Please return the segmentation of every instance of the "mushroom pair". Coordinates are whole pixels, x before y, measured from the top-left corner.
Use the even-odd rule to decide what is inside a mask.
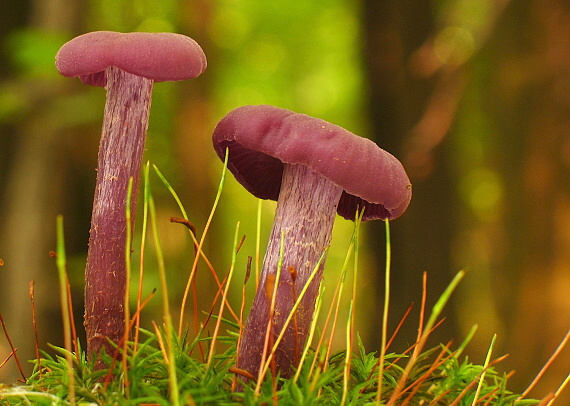
[[[289,325],[275,355],[276,364],[283,377],[289,377],[298,360],[299,352],[306,343],[325,262],[323,256],[330,241],[336,213],[353,221],[358,211],[363,212],[362,221],[396,218],[404,212],[411,198],[411,184],[400,162],[370,141],[322,120],[270,106],[244,106],[229,113],[216,126],[213,136],[214,148],[222,160],[229,149],[228,167],[240,183],[256,197],[278,201],[274,224],[264,261],[260,283],[238,349],[238,367],[254,375],[259,372],[268,324],[274,340],[281,332],[299,294],[308,282],[314,268],[320,266],[295,314],[295,323]],[[126,277],[126,203],[129,180],[133,179],[131,211],[135,212],[138,183],[147,129],[153,83],[158,81],[190,79],[199,75],[206,69],[206,57],[196,41],[182,35],[166,33],[121,33],[101,31],[80,36],[63,45],[56,57],[56,65],[61,75],[80,78],[84,83],[107,88],[107,97],[99,155],[86,270],[85,317],[88,355],[98,354],[102,347],[109,353],[125,334],[124,308]],[[279,280],[275,280],[278,264],[284,269]],[[274,286],[276,294],[274,298],[268,294]],[[272,300],[275,311],[269,312]]]
[[[87,338],[87,352],[90,357],[105,348],[108,354],[115,352],[112,343],[118,344],[125,334],[124,308],[126,280],[126,204],[129,180],[133,178],[131,212],[135,213],[140,172],[147,130],[153,82],[176,81],[195,78],[205,70],[207,63],[205,55],[199,45],[192,38],[172,33],[123,33],[100,31],[86,34],[75,38],[63,45],[56,55],[56,67],[63,76],[80,78],[86,84],[105,87],[107,94],[99,152],[96,185],[92,214],[88,253],[85,277],[85,323]],[[133,214],[131,228],[135,225]]]
[[[275,342],[282,330],[286,330],[274,356],[276,366],[283,378],[291,376],[306,342],[314,311],[325,262],[324,254],[330,242],[336,212],[347,219],[354,220],[358,212],[362,212],[362,221],[378,219],[394,219],[405,211],[411,199],[411,185],[404,169],[398,160],[371,141],[325,121],[271,106],[242,106],[227,114],[217,125],[213,134],[213,144],[218,156],[223,160],[228,149],[228,167],[235,177],[247,190],[258,198],[277,200],[277,205],[274,222],[264,260],[259,285],[243,333],[238,350],[237,367],[256,377],[260,370],[267,331],[272,335],[269,342]],[[299,294],[308,282],[310,283],[295,313],[295,322],[285,325]],[[318,265],[316,276],[309,282],[311,274]]]

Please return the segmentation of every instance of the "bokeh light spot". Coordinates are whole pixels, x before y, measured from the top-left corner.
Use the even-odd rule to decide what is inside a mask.
[[[451,65],[460,65],[469,59],[475,50],[475,41],[471,32],[461,27],[447,27],[438,33],[438,34],[434,40],[434,52],[442,64]]]
[[[313,115],[320,115],[335,105],[338,99],[338,89],[334,80],[330,75],[322,74],[314,74],[307,77],[299,83],[296,90],[298,101],[305,113]]]
[[[280,66],[286,56],[286,52],[284,48],[277,39],[261,39],[251,43],[245,51],[245,58],[250,69],[265,76],[275,72]]]
[[[213,43],[217,46],[223,49],[230,49],[235,48],[241,44],[245,39],[250,29],[250,20],[241,12],[233,8],[227,7],[219,9],[213,18],[209,28],[209,35]]]
[[[503,187],[497,173],[491,170],[484,168],[472,169],[461,181],[460,186],[460,192],[463,199],[472,210],[482,220],[491,220],[495,218],[500,207],[503,195]]]

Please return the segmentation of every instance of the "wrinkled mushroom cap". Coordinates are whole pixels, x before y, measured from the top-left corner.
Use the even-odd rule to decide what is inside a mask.
[[[338,214],[348,219],[354,220],[357,209],[364,209],[363,221],[378,219],[394,219],[405,211],[411,199],[411,184],[402,164],[392,155],[381,149],[372,141],[355,135],[340,127],[319,119],[272,106],[242,106],[227,114],[217,125],[213,134],[213,144],[218,156],[224,161],[226,148],[230,148],[228,167],[235,177],[247,190],[258,198],[278,200],[284,163],[306,165],[344,189],[337,210]]]
[[[200,46],[192,39],[184,35],[172,33],[123,33],[107,31],[96,31],[79,36],[66,43],[61,47],[56,56],[56,66],[61,75],[68,77],[80,77],[84,83],[96,86],[105,86],[106,82],[105,69],[110,66],[115,66],[127,72],[156,81],[176,81],[194,78],[198,76],[206,69],[207,63],[205,55]]]

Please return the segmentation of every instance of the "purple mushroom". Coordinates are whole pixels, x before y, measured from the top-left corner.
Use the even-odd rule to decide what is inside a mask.
[[[56,66],[61,75],[68,77],[78,77],[86,84],[105,87],[107,94],[98,160],[96,187],[93,206],[86,271],[85,306],[85,324],[87,336],[87,352],[90,357],[104,347],[108,353],[112,353],[113,348],[109,341],[118,343],[125,333],[124,305],[126,281],[125,260],[126,228],[125,209],[129,179],[133,178],[132,200],[133,226],[140,171],[147,130],[153,83],[161,81],[176,81],[198,77],[205,69],[207,64],[205,55],[200,47],[193,39],[179,34],[167,33],[124,33],[100,31],[85,34],[75,38],[63,45],[56,55]]]
[[[218,155],[223,161],[227,148],[229,152],[228,167],[238,181],[251,193],[259,198],[277,200],[277,208],[258,288],[238,349],[237,367],[257,376],[262,358],[267,326],[271,319],[272,343],[282,330],[296,300],[329,244],[336,212],[347,219],[354,220],[357,212],[364,210],[362,221],[377,219],[394,219],[405,211],[411,199],[411,184],[401,163],[393,156],[371,141],[325,121],[271,106],[242,106],[227,114],[217,125],[213,134],[213,144]],[[312,281],[295,314],[295,323],[290,323],[275,354],[276,365],[282,377],[290,377],[305,344],[312,319],[324,266],[324,259],[316,276]],[[282,235],[285,237],[280,280],[275,281],[279,258]],[[270,316],[271,291],[273,283],[277,283],[274,313]],[[293,277],[288,270],[295,270],[297,276]]]

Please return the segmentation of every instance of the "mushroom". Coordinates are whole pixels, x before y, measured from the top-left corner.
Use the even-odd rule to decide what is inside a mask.
[[[129,179],[133,179],[131,206],[133,228],[140,171],[147,130],[153,83],[163,81],[176,81],[198,77],[205,69],[207,64],[205,55],[199,45],[189,37],[172,33],[122,33],[106,31],[97,31],[78,36],[62,46],[56,56],[56,66],[60,74],[67,77],[79,77],[84,83],[95,86],[105,87],[107,94],[98,159],[97,176],[91,223],[88,253],[85,276],[85,323],[87,338],[87,353],[91,357],[103,348],[112,355],[113,347],[108,340],[117,344],[123,336],[125,323],[124,310],[126,279],[126,202]]]
[[[272,336],[269,342],[275,342],[291,312],[298,295],[307,283],[313,271],[329,245],[336,212],[347,219],[354,220],[357,212],[363,210],[362,221],[377,219],[394,219],[405,211],[411,199],[411,184],[401,163],[393,156],[371,141],[325,121],[272,106],[242,106],[227,114],[217,125],[213,134],[213,142],[217,155],[223,160],[228,149],[228,167],[235,177],[247,190],[258,198],[276,200],[277,204],[274,222],[264,260],[259,285],[243,333],[238,351],[237,367],[255,376],[259,373],[266,333],[270,321]],[[290,377],[306,341],[313,315],[325,261],[323,256],[316,275],[308,287],[295,314],[295,323],[289,323],[274,355],[277,368],[283,377]],[[273,283],[278,283],[274,300],[274,312],[270,315],[271,295]],[[279,281],[275,281],[281,254],[281,269]],[[283,253],[279,252],[283,237]]]

